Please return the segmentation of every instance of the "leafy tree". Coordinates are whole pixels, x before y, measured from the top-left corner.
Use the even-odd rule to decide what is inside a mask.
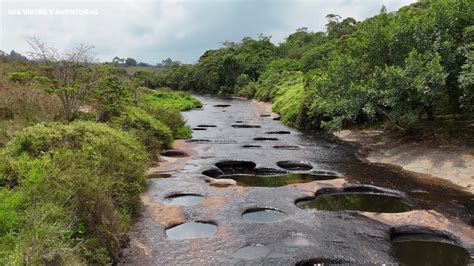
[[[470,26],[465,28],[464,32],[464,36],[466,43],[461,49],[462,52],[465,58],[465,61],[461,69],[462,69],[459,76],[459,85],[462,91],[462,94],[460,98],[461,106],[464,109],[470,110],[474,110],[474,26]]]
[[[124,104],[128,95],[128,90],[124,83],[115,75],[106,75],[100,79],[95,88],[98,98],[101,104],[100,107],[99,121],[109,121],[111,117],[120,115],[120,114],[124,107]]]
[[[135,66],[137,65],[137,61],[135,59],[131,58],[127,58],[125,61],[125,65],[128,66]]]

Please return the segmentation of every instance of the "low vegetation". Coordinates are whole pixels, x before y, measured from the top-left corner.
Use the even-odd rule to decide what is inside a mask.
[[[129,77],[122,66],[94,64],[87,60],[87,49],[81,48],[74,51],[80,54],[78,61],[69,65],[70,58],[55,58],[51,55],[46,55],[47,61],[40,60],[30,61],[0,57],[0,155],[0,265],[13,264],[113,264],[119,258],[121,249],[126,242],[128,229],[140,211],[139,195],[146,187],[145,171],[151,160],[156,159],[161,149],[171,147],[174,138],[188,138],[191,132],[179,112],[201,106],[200,102],[186,93],[164,89],[154,90],[140,87],[134,79]],[[35,40],[34,49],[37,54],[45,50],[46,45]],[[59,77],[72,72],[77,74],[66,82],[59,81]]]

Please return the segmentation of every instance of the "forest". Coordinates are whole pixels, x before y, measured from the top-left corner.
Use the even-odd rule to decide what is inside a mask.
[[[335,131],[345,126],[383,123],[386,127],[402,131],[410,130],[424,120],[428,123],[440,117],[461,120],[472,114],[474,97],[474,2],[467,0],[433,0],[418,2],[389,13],[383,6],[379,14],[363,21],[357,21],[351,17],[343,18],[334,14],[327,15],[326,32],[313,32],[305,28],[299,28],[278,45],[272,44],[270,36],[259,35],[257,39],[246,37],[240,42],[224,42],[222,48],[206,51],[194,65],[179,64],[168,67],[159,73],[145,72],[136,73],[136,77],[147,87],[167,86],[175,89],[214,94],[238,96],[273,102],[274,110],[281,114],[283,122],[304,129],[320,129]]]

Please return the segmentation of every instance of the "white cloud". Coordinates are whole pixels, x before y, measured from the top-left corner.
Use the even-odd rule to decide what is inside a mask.
[[[304,26],[315,31],[324,30],[325,14],[332,13],[353,17],[359,20],[377,14],[383,4],[391,11],[409,3],[413,0],[387,0],[381,1],[359,0],[314,1],[304,0],[262,0],[258,1],[242,0],[206,0],[202,1],[192,0],[173,1],[169,0],[151,1],[104,0],[100,1],[74,0],[67,2],[56,0],[50,1],[30,0],[24,1],[0,0],[0,49],[7,51],[14,50],[25,54],[29,49],[25,41],[27,37],[35,36],[61,49],[70,48],[80,43],[95,45],[97,56],[102,60],[111,60],[114,56],[133,57],[140,61],[154,63],[168,57],[186,62],[194,62],[205,50],[217,47],[225,40],[237,41],[246,36],[255,36],[259,33],[271,35],[274,42],[280,42],[297,28]],[[10,15],[11,10],[37,10],[39,9],[53,10],[76,9],[97,10],[99,15]]]

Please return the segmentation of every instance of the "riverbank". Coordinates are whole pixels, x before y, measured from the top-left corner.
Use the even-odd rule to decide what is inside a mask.
[[[400,167],[407,171],[413,172],[417,178],[433,181],[433,177],[448,181],[452,183],[454,187],[474,194],[474,149],[453,144],[449,145],[440,145],[427,142],[422,143],[411,139],[388,134],[381,130],[362,130],[353,129],[349,130],[342,130],[332,134],[343,141],[350,143],[358,148],[360,157],[370,162],[387,164]],[[253,100],[263,112],[277,116],[279,115],[273,112],[271,103]]]
[[[354,155],[355,149],[348,144],[312,134],[306,134],[274,120],[279,115],[271,111],[271,104],[254,101],[202,96],[203,108],[182,113],[188,123],[194,129],[192,139],[174,141],[173,150],[182,152],[179,156],[162,156],[160,162],[148,170],[148,190],[140,195],[143,211],[129,233],[129,244],[123,251],[119,265],[189,264],[267,264],[290,265],[312,259],[315,254],[330,262],[344,261],[367,264],[397,263],[399,258],[393,255],[394,238],[400,232],[410,235],[423,234],[439,235],[472,253],[472,229],[467,219],[470,199],[462,191],[421,182],[415,179],[412,174],[386,165],[368,163],[360,160]],[[399,212],[386,205],[381,210],[343,211],[322,211],[304,207],[300,203],[312,199],[317,193],[358,191],[362,194],[381,193],[385,198],[381,203],[394,197],[402,197],[411,210]],[[281,171],[289,167],[285,163],[294,161],[312,169],[307,174],[323,173],[334,174],[332,178],[306,180],[285,176]],[[208,182],[210,177],[219,176],[225,179],[233,178],[239,185],[217,187]],[[237,172],[244,168],[279,175],[253,176],[250,180]],[[249,218],[249,214],[258,214],[259,220]],[[377,201],[369,201],[370,206]]]
[[[449,145],[443,146],[426,143],[422,143],[404,138],[397,138],[380,130],[342,130],[333,134],[340,139],[346,141],[359,147],[359,154],[369,162],[389,164],[401,167],[405,170],[417,173],[420,178],[429,177],[434,177],[450,181],[455,185],[468,192],[474,193],[474,150],[464,147]]]

